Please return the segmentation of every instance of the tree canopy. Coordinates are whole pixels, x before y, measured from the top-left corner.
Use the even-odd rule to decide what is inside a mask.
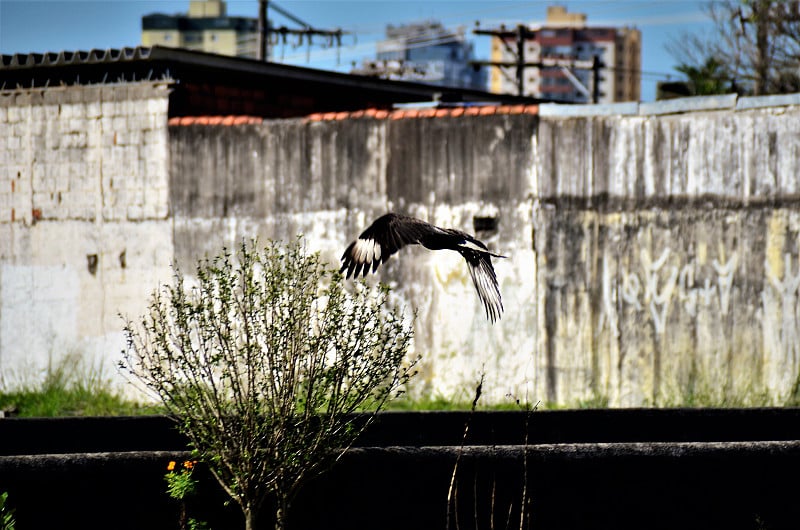
[[[679,63],[676,69],[686,75],[697,95],[731,92],[747,95],[763,95],[795,92],[800,91],[800,1],[760,0],[723,0],[708,3],[705,8],[716,29],[710,35],[686,34],[668,44],[668,50]]]

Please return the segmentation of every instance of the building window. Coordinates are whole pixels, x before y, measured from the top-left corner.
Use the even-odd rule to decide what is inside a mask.
[[[163,39],[166,42],[170,41],[172,37],[172,35],[168,34],[164,34]]]

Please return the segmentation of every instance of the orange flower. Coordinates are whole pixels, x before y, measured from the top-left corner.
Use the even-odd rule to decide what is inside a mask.
[[[168,471],[172,471],[175,469],[176,463],[175,461],[170,461],[168,464],[167,469]]]
[[[188,461],[188,460],[183,463],[183,467],[188,470],[192,470],[196,463],[196,461]]]

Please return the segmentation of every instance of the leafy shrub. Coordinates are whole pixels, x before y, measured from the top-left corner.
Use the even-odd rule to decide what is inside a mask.
[[[416,361],[405,359],[413,331],[400,312],[388,306],[386,287],[371,289],[364,283],[356,283],[352,292],[346,289],[341,274],[322,265],[318,254],[308,254],[299,240],[285,247],[275,243],[261,250],[255,241],[243,243],[235,256],[227,251],[198,263],[194,288],[177,269],[173,283],[153,293],[148,313],[137,323],[127,322],[128,347],[121,365],[156,394],[190,440],[196,457],[206,463],[221,485],[243,510],[247,530],[254,528],[256,517],[268,497],[276,502],[276,528],[284,528],[289,504],[302,483],[338,459],[382,407],[401,392]],[[371,411],[373,416],[353,416],[356,411]]]

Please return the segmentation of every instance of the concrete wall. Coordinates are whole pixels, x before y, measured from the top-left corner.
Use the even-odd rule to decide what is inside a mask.
[[[311,249],[321,251],[330,264],[337,264],[345,246],[378,216],[390,210],[411,213],[441,225],[473,231],[473,216],[493,216],[499,220],[497,231],[478,234],[491,247],[514,257],[496,264],[507,312],[499,324],[492,326],[487,321],[463,259],[455,253],[432,253],[419,247],[406,248],[381,269],[378,278],[394,287],[400,303],[417,312],[415,344],[424,359],[419,389],[470,400],[484,365],[496,400],[508,393],[524,392],[526,380],[516,377],[529,364],[535,343],[536,312],[532,309],[535,263],[531,239],[531,174],[536,117],[529,115],[470,118],[379,120],[369,118],[335,121],[286,120],[238,127],[196,125],[171,127],[171,184],[177,262],[189,271],[198,255],[217,253],[222,245],[236,245],[243,236],[289,240],[303,232]]]
[[[90,367],[113,372],[122,341],[120,312],[138,315],[145,309],[146,296],[159,281],[169,279],[172,250],[172,230],[169,216],[167,167],[167,87],[158,84],[139,83],[98,87],[66,87],[30,90],[20,89],[0,92],[0,386],[35,380],[50,363],[70,354],[82,354]]]
[[[698,402],[768,399],[780,404],[792,394],[798,381],[798,229],[797,176],[800,172],[800,112],[796,106],[732,111],[728,110],[663,116],[627,116],[542,119],[539,130],[538,196],[534,224],[541,265],[537,279],[542,320],[538,357],[546,368],[547,398],[561,402],[576,398],[606,397],[615,405],[682,403],[693,396]]]
[[[377,118],[361,113],[338,119],[279,120],[245,125],[167,125],[167,89],[155,84],[3,92],[0,101],[0,154],[3,158],[0,196],[0,372],[4,376],[45,365],[49,356],[78,351],[100,354],[112,365],[122,344],[120,313],[139,315],[156,283],[169,279],[173,259],[188,273],[198,258],[237,244],[244,237],[290,239],[303,232],[310,248],[336,264],[345,245],[387,209],[404,212],[474,233],[475,217],[495,217],[497,228],[477,233],[491,248],[510,256],[495,263],[506,311],[495,326],[487,322],[463,261],[458,254],[407,248],[383,266],[377,278],[392,285],[398,301],[417,313],[415,347],[424,359],[418,390],[469,400],[482,370],[486,372],[485,397],[491,401],[540,400],[573,405],[585,399],[620,406],[698,402],[783,403],[794,391],[800,366],[798,165],[800,161],[800,123],[797,99],[723,101],[717,108],[700,98],[682,109],[674,105],[541,108],[539,113]]]
[[[485,394],[496,403],[515,398],[573,404],[583,401],[608,402],[614,406],[783,402],[793,393],[798,374],[797,259],[798,218],[796,204],[800,123],[796,106],[781,106],[659,115],[547,116],[539,120],[529,115],[399,119],[289,120],[237,128],[198,126],[172,127],[173,199],[178,260],[188,264],[200,248],[208,252],[248,235],[286,239],[301,231],[334,264],[346,244],[376,216],[387,210],[405,211],[439,224],[473,231],[474,216],[497,217],[498,230],[478,234],[489,246],[512,257],[496,264],[507,312],[494,327],[486,322],[461,257],[412,247],[391,260],[378,276],[395,287],[399,299],[417,311],[416,348],[425,358],[422,377],[428,391],[469,399],[482,370],[486,372]],[[193,155],[198,152],[212,153],[207,160]]]

